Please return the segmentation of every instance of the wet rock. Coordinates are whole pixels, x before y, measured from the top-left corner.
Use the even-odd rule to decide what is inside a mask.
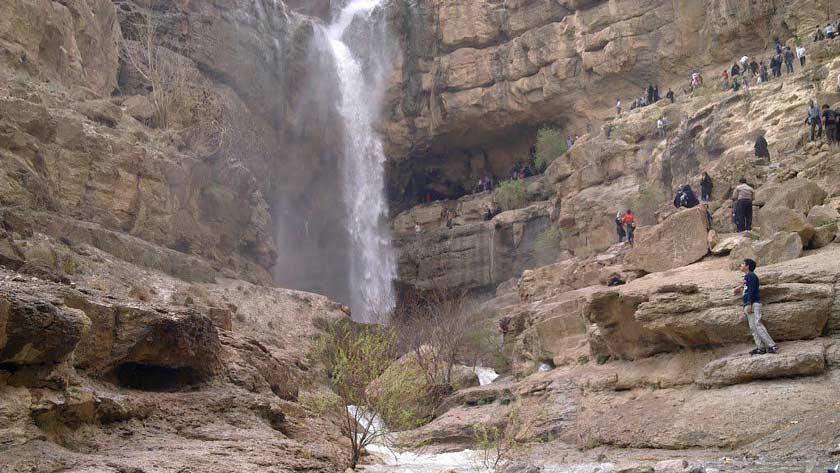
[[[698,384],[705,386],[723,386],[744,383],[758,379],[771,379],[784,377],[811,376],[823,373],[826,367],[825,354],[825,346],[822,340],[805,342],[792,342],[781,345],[781,352],[775,355],[766,355],[752,356],[742,353],[711,362],[705,366]]]
[[[634,246],[625,258],[625,267],[650,272],[659,272],[687,265],[697,261],[706,255],[709,251],[707,239],[708,225],[707,218],[704,210],[700,208],[694,208],[681,211],[671,216],[662,223],[652,227],[642,227],[637,230]]]

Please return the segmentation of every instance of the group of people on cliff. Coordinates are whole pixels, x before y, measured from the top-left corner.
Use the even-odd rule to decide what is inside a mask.
[[[798,61],[801,67],[805,67],[807,59],[805,46],[797,45],[794,49],[789,46],[783,46],[777,40],[773,54],[766,60],[758,60],[754,57],[744,56],[734,63],[731,68],[722,72],[722,89],[737,91],[742,87],[748,90],[751,85],[761,84],[782,76],[782,67],[788,75],[794,73],[794,64]]]
[[[824,104],[820,108],[812,99],[808,105],[807,114],[805,124],[810,126],[810,141],[818,140],[824,137],[827,142],[832,145],[836,145],[840,143],[840,111],[831,108],[828,104]]]
[[[649,85],[647,89],[638,97],[633,100],[629,108],[630,111],[640,108],[659,102],[662,98],[660,94],[658,85]],[[616,116],[621,116],[622,110],[622,103],[620,98],[616,98]],[[675,94],[670,88],[664,97],[672,103],[675,101]]]

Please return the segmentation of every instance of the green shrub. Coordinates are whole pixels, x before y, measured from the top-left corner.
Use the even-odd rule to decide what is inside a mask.
[[[567,151],[566,143],[560,131],[556,129],[548,127],[543,127],[538,131],[536,149],[536,162],[537,168],[541,171],[545,170],[555,159],[563,154]]]
[[[537,237],[537,244],[544,246],[553,246],[557,245],[562,242],[563,238],[563,234],[561,229],[557,225],[552,225],[541,232]]]
[[[509,180],[501,183],[496,192],[495,201],[504,211],[518,209],[524,207],[527,202],[527,194],[524,180]]]

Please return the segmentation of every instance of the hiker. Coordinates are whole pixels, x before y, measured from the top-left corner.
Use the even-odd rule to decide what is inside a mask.
[[[484,185],[485,183],[485,190],[488,191],[492,191],[494,186],[492,178],[489,175],[485,177]]]
[[[781,77],[781,61],[779,56],[775,56],[771,58],[770,65],[773,77],[776,78]]]
[[[825,39],[825,36],[823,31],[821,28],[817,27],[815,35],[813,39],[815,43],[816,42],[821,41]]]
[[[786,46],[784,52],[784,59],[787,71],[789,74],[794,72],[794,65],[795,55],[789,46]]]
[[[661,100],[658,85],[655,85],[653,90],[653,94],[654,102],[657,102]]]
[[[485,188],[484,182],[483,178],[479,178],[478,182],[475,189],[475,193],[480,193],[484,192]]]
[[[833,25],[829,23],[825,26],[824,30],[825,36],[828,39],[832,39],[836,36],[837,32],[837,31]]]
[[[810,125],[811,129],[811,136],[810,141],[813,141],[817,138],[822,138],[822,127],[821,114],[819,109],[812,99],[810,100],[808,109],[807,116],[805,123]]]
[[[739,75],[740,75],[741,70],[738,64],[736,63],[734,63],[731,69],[731,75],[733,78]]]
[[[796,54],[799,59],[801,67],[804,67],[806,64],[806,51],[804,47],[805,46],[800,45],[796,47]]]
[[[750,352],[750,355],[770,354],[774,354],[778,353],[778,347],[769,334],[761,319],[760,284],[759,279],[755,273],[756,263],[753,259],[743,259],[740,269],[745,275],[742,287],[736,287],[734,292],[737,296],[740,291],[742,295],[743,311],[748,321],[750,329],[757,347]]]
[[[827,103],[822,106],[822,115],[824,122],[825,133],[827,141],[831,144],[834,144],[836,141],[836,132],[837,118],[836,114]]]
[[[634,242],[634,231],[636,226],[634,216],[633,217],[632,212],[629,208],[625,214],[622,218],[622,223],[624,227],[626,235],[626,241],[632,246]]]
[[[740,62],[740,69],[742,73],[745,73],[748,69],[749,57],[745,55],[741,57]]]
[[[656,124],[658,136],[663,139],[666,135],[666,131],[667,123],[665,117],[661,117],[657,120]]]
[[[755,150],[755,156],[758,158],[766,158],[770,161],[770,156],[768,144],[765,137],[763,133],[759,133],[754,146]]]
[[[490,204],[485,204],[485,209],[483,215],[483,219],[484,221],[488,221],[492,220],[493,216],[493,212],[490,206]]]
[[[650,105],[651,104],[655,102],[654,89],[653,85],[649,84],[648,88],[647,89],[647,101]]]
[[[761,61],[759,67],[759,73],[761,80],[762,83],[768,82],[769,78],[768,69],[764,61]]]
[[[620,118],[622,109],[621,106],[621,100],[617,98],[615,108],[616,106],[616,112],[618,118],[619,116]]]
[[[755,58],[753,58],[749,65],[749,69],[751,73],[753,76],[757,75],[759,70],[759,66],[758,62],[756,62]]]
[[[675,100],[675,96],[673,91],[669,88],[668,92],[666,94],[666,98],[673,104]]]
[[[748,185],[745,177],[739,178],[739,185],[734,189],[732,197],[735,216],[735,223],[738,232],[748,231],[752,229],[752,204],[754,196],[754,189]]]
[[[700,204],[692,188],[687,183],[678,190],[675,196],[673,203],[676,208],[693,208]]]
[[[729,74],[728,70],[724,70],[721,76],[722,78],[722,90],[726,90],[730,89]]]
[[[700,183],[701,191],[701,195],[702,201],[707,203],[711,201],[711,197],[713,186],[713,182],[711,178],[707,172],[703,172],[703,174]]]
[[[623,223],[623,219],[624,215],[619,211],[616,215],[615,219],[616,229],[619,238],[619,242],[624,242],[625,240],[626,234]]]

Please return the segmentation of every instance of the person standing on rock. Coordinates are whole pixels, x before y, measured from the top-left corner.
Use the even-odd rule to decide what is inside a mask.
[[[617,99],[616,104],[616,116],[619,117],[621,116],[621,110],[622,112],[621,104],[621,100],[619,99]]]
[[[827,103],[822,106],[822,115],[824,122],[825,131],[825,135],[827,140],[830,144],[834,144],[836,140],[837,117],[835,112],[830,107]]]
[[[810,141],[814,141],[822,137],[822,126],[821,113],[819,108],[812,99],[809,104],[806,121],[805,123],[810,125],[811,133]]]
[[[799,59],[801,67],[805,68],[804,67],[806,64],[806,51],[804,47],[805,46],[800,45],[796,47],[796,52],[797,56]]]
[[[673,104],[675,101],[675,95],[673,91],[669,88],[668,92],[666,94],[666,98]]]
[[[626,235],[626,241],[632,246],[634,242],[634,231],[636,226],[634,217],[632,214],[632,210],[628,209],[625,214],[622,218],[622,223],[624,227]]]
[[[760,284],[760,280],[755,273],[756,263],[753,259],[745,259],[740,266],[740,270],[745,274],[742,288],[736,287],[735,294],[742,293],[743,311],[748,321],[750,329],[757,347],[749,353],[752,355],[756,355],[769,353],[774,354],[778,353],[778,347],[769,334],[761,319]]]
[[[735,223],[738,232],[748,231],[752,229],[752,206],[754,195],[754,189],[748,185],[745,177],[739,178],[739,185],[734,189],[732,197],[735,216]]]
[[[706,171],[704,172],[701,179],[700,183],[701,191],[701,198],[704,203],[708,203],[711,201],[711,197],[713,186],[713,182],[711,178]]]
[[[624,229],[623,220],[624,215],[619,211],[615,217],[615,221],[617,234],[619,238],[619,243],[623,242],[625,241],[626,233]]]
[[[784,48],[784,53],[783,55],[787,73],[790,74],[794,72],[794,67],[793,65],[795,57],[793,52],[788,45]]]
[[[763,133],[760,133],[757,138],[754,146],[755,150],[755,156],[758,158],[765,158],[770,160],[769,146]]]

